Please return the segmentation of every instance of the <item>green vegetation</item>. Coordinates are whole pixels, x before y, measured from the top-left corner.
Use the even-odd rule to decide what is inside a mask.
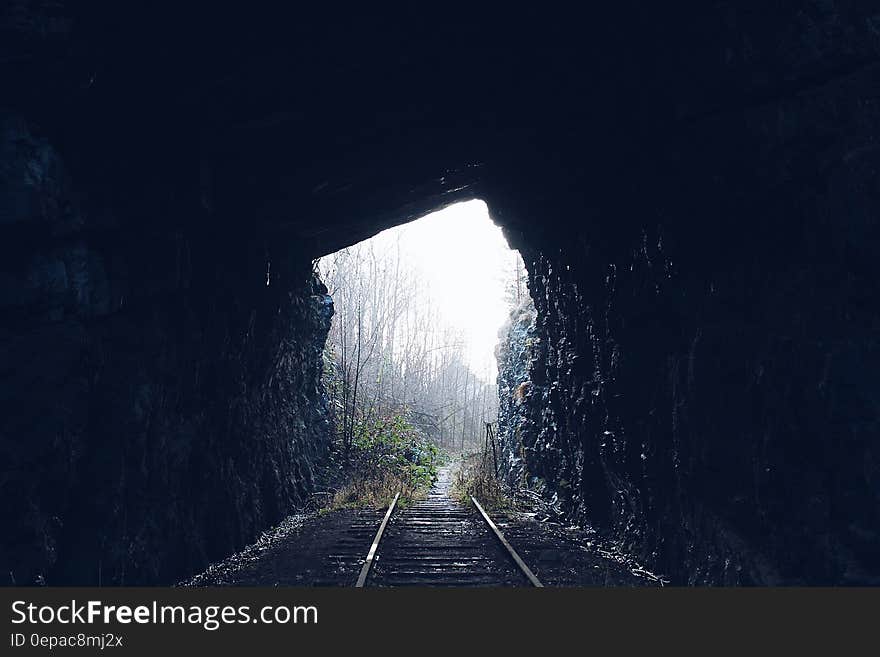
[[[397,492],[401,492],[400,505],[425,496],[435,479],[440,457],[438,448],[426,440],[422,434],[400,414],[393,414],[388,416],[360,419],[354,423],[353,439],[348,454],[348,475],[346,484],[336,492],[330,504],[330,508],[381,507],[388,504]]]

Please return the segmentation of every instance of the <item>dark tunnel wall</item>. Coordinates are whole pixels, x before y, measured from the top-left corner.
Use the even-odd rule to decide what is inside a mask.
[[[781,23],[727,13],[723,30],[711,32],[733,78],[766,81],[779,74],[776,85],[733,101],[728,87],[711,110],[691,105],[680,95],[677,128],[629,153],[608,192],[589,189],[574,202],[574,180],[557,196],[536,202],[509,189],[492,206],[496,215],[565,216],[569,221],[561,231],[524,231],[518,240],[531,275],[530,289],[539,314],[527,352],[529,392],[502,429],[508,456],[524,445],[527,471],[547,482],[570,515],[604,529],[627,549],[678,584],[847,584],[880,582],[878,554],[878,350],[873,336],[878,320],[878,88],[875,18],[846,23],[857,15],[853,5],[829,4],[813,14],[803,7]],[[514,346],[524,345],[521,325]]]
[[[3,459],[2,562],[7,584],[145,584],[174,581],[239,548],[307,498],[329,444],[320,358],[333,309],[325,288],[312,274],[309,258],[254,237],[233,238],[208,231],[99,232],[76,205],[62,161],[45,140],[34,136],[20,120],[5,118],[0,129],[6,172],[4,198],[14,209],[4,222],[2,293],[0,453]]]
[[[852,584],[878,581],[877,346],[872,335],[878,322],[877,198],[877,104],[864,99],[877,88],[877,70],[869,68],[810,89],[805,97],[762,103],[738,112],[713,116],[677,134],[657,169],[630,174],[628,190],[604,207],[590,207],[589,200],[576,212],[592,218],[586,229],[572,226],[557,236],[522,234],[521,244],[538,316],[528,356],[528,394],[504,428],[511,456],[523,444],[528,472],[548,482],[570,515],[609,531],[628,549],[674,582],[698,584]]]
[[[877,154],[879,13],[859,2],[712,3],[649,8],[628,2],[578,15],[481,11],[381,14],[135,9],[116,3],[9,2],[0,21],[4,89],[0,157],[0,444],[4,531],[0,566],[18,582],[143,583],[170,581],[247,542],[307,497],[328,441],[316,368],[330,313],[321,286],[311,278],[311,259],[458,199],[483,197],[529,267],[539,336],[529,373],[533,385],[518,419],[530,470],[563,499],[567,513],[609,533],[656,570],[681,583],[876,583],[878,575],[877,299]]]

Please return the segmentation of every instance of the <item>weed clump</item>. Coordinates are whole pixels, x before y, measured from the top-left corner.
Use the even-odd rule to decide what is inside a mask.
[[[377,508],[388,505],[398,491],[402,494],[399,503],[405,505],[413,500],[420,499],[427,493],[436,478],[440,456],[438,448],[430,442],[400,413],[386,416],[361,419],[356,422],[347,461],[348,476],[344,485],[334,494],[330,504],[330,509],[369,507]]]
[[[504,510],[512,507],[511,499],[502,480],[496,476],[492,460],[485,451],[462,454],[453,482],[452,493],[454,497],[464,504],[470,504],[470,495],[474,496],[486,510]]]

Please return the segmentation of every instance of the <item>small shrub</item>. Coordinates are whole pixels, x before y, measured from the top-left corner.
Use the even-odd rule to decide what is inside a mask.
[[[436,477],[437,467],[440,460],[438,448],[427,440],[399,413],[383,417],[376,417],[359,420],[355,426],[349,460],[349,475],[345,484],[335,494],[330,504],[331,508],[380,507],[387,505],[397,492],[401,493],[400,504],[404,505],[413,500],[422,498],[431,487]]]

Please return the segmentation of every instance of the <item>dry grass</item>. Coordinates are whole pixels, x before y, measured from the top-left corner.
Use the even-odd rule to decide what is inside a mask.
[[[486,510],[502,510],[511,508],[512,504],[504,483],[495,476],[491,458],[487,458],[485,453],[476,452],[462,455],[453,483],[452,492],[455,497],[464,503],[470,503],[470,496],[474,496]]]
[[[327,511],[348,508],[382,508],[388,506],[398,491],[402,494],[398,504],[404,506],[413,501],[423,499],[430,487],[423,484],[415,484],[411,478],[405,475],[389,473],[384,473],[380,476],[362,477],[357,476],[334,493],[326,508]]]

